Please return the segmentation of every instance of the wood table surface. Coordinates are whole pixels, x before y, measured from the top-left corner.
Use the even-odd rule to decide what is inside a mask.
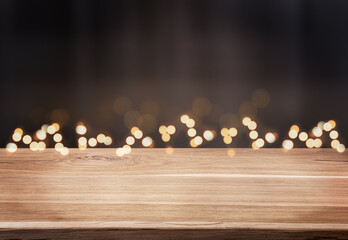
[[[13,154],[7,153],[4,149],[0,149],[0,239],[210,239],[348,239],[348,152],[340,154],[331,149],[294,149],[285,153],[282,149],[234,149],[235,157],[228,156],[228,149],[173,149],[173,154],[168,154],[165,149],[146,149],[138,148],[122,158],[115,155],[115,149],[89,149],[85,150],[71,149],[69,156],[62,156],[52,148],[41,152],[33,152],[27,149],[20,149]]]

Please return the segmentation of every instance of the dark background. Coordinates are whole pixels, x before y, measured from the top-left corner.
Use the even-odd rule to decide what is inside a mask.
[[[267,108],[259,110],[255,119],[266,129],[278,131],[283,139],[292,123],[296,123],[308,131],[321,120],[336,119],[343,143],[348,133],[348,103],[348,2],[344,0],[303,1],[289,0],[259,0],[163,1],[139,1],[43,0],[0,0],[1,37],[0,42],[0,94],[1,106],[0,146],[5,146],[15,128],[20,126],[32,133],[44,123],[52,122],[52,112],[61,108],[68,117],[63,132],[69,141],[69,146],[75,146],[73,130],[77,121],[84,121],[94,132],[103,131],[112,135],[116,140],[116,144],[126,136],[128,129],[122,117],[113,111],[114,100],[123,95],[132,101],[132,109],[138,111],[143,103],[149,100],[157,101],[160,111],[157,117],[157,124],[177,123],[180,115],[190,109],[192,101],[199,96],[208,97],[212,103],[218,104],[224,113],[232,113],[239,117],[240,105],[249,100],[255,89],[264,88],[270,93],[271,101]],[[216,122],[202,119],[200,125],[216,129],[223,127]],[[179,136],[173,146],[187,146],[184,136]],[[243,138],[233,146],[249,146],[249,141]],[[221,140],[205,146],[224,146]],[[153,138],[157,141],[160,135],[153,133]]]

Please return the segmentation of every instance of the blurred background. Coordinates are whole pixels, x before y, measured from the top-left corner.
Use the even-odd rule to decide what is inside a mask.
[[[326,0],[320,1],[288,0],[209,0],[192,1],[170,0],[137,1],[85,0],[1,0],[0,5],[0,92],[1,106],[0,144],[3,148],[10,139],[14,129],[20,127],[32,134],[45,123],[57,122],[61,125],[66,146],[76,147],[75,125],[80,121],[86,125],[91,137],[101,132],[113,136],[115,146],[121,145],[132,126],[138,126],[154,139],[156,148],[168,145],[179,147],[189,146],[185,128],[180,121],[180,116],[185,113],[195,119],[198,133],[208,128],[219,132],[222,127],[237,127],[241,134],[241,117],[248,116],[257,121],[259,132],[273,131],[278,133],[280,139],[286,138],[291,124],[298,124],[304,131],[309,131],[320,121],[335,120],[343,143],[348,133],[348,16],[348,2],[343,0]],[[169,143],[163,143],[157,129],[161,124],[177,126],[177,133]],[[242,135],[232,143],[232,147],[250,147],[250,138]],[[221,147],[226,146],[221,139],[203,145],[207,147]],[[272,147],[281,146],[280,141]]]

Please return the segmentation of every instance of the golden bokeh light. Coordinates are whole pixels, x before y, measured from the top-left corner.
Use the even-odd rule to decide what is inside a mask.
[[[223,137],[228,136],[229,132],[229,129],[225,128],[222,128],[220,132],[220,133]]]
[[[336,152],[343,153],[345,150],[345,145],[341,144],[338,145],[336,150],[338,151]]]
[[[170,137],[171,138],[169,134],[167,133],[166,133],[161,136],[161,137],[164,142],[166,142],[170,141]]]
[[[233,127],[228,130],[228,134],[232,137],[233,137],[237,136],[238,132],[236,128]]]
[[[61,155],[65,156],[69,154],[69,149],[67,147],[63,147],[60,152],[61,154]]]
[[[17,133],[21,135],[22,137],[23,133],[23,130],[20,128],[16,128],[14,131],[14,133]]]
[[[322,130],[318,127],[314,127],[312,130],[313,135],[317,137],[321,137],[322,135]]]
[[[38,143],[36,141],[32,141],[34,142],[31,142],[29,146],[32,151],[37,151],[38,149]]]
[[[85,150],[87,148],[87,144],[83,145],[78,144],[78,148],[81,150]]]
[[[112,143],[113,142],[111,137],[110,136],[106,136],[104,142],[104,143],[106,146],[110,146]]]
[[[143,137],[142,144],[144,147],[148,147],[152,145],[153,143],[153,141],[151,137],[148,136],[144,138]]]
[[[53,135],[56,131],[55,127],[51,125],[47,127],[47,133],[51,135]]]
[[[268,143],[274,143],[276,139],[276,138],[275,134],[268,132],[267,134],[266,132],[265,138]]]
[[[131,136],[128,136],[126,139],[126,143],[129,145],[133,145],[135,142],[135,138]]]
[[[291,150],[294,146],[293,142],[290,140],[284,140],[282,143],[282,145],[283,149],[287,150]]]
[[[332,130],[334,131],[331,131],[329,135],[331,139],[337,139],[339,135],[337,131],[336,130]]]
[[[46,147],[46,146],[45,142],[41,141],[39,142],[38,142],[37,146],[37,150],[42,151],[44,151]]]
[[[129,145],[125,145],[122,147],[124,154],[129,154],[131,151],[131,147]]]
[[[85,135],[87,133],[87,129],[84,125],[80,124],[76,126],[76,130],[75,128],[77,134],[81,135]]]
[[[298,131],[294,130],[296,129],[291,129],[288,134],[290,138],[294,139],[297,138],[298,134]]]
[[[255,121],[251,121],[248,125],[248,129],[251,130],[255,130],[257,127],[257,123]]]
[[[330,120],[327,122],[331,125],[331,129],[335,128],[336,126],[336,122],[334,120]]]
[[[314,146],[314,140],[311,138],[310,138],[306,140],[306,146],[309,148],[313,148]]]
[[[31,143],[32,139],[33,138],[29,135],[25,135],[22,140],[23,140],[23,143],[28,145],[29,144]]]
[[[36,132],[36,137],[40,140],[44,140],[46,137],[46,133],[42,130],[41,129]]]
[[[193,128],[191,128],[187,130],[187,132],[188,136],[192,137],[196,136],[196,132],[197,133],[195,129]]]
[[[124,149],[122,148],[117,148],[116,151],[116,155],[120,157],[121,157],[125,155]]]
[[[214,133],[212,131],[208,130],[207,130],[205,131],[204,131],[203,135],[204,139],[206,139],[208,141],[212,141],[214,138]]]
[[[322,140],[318,138],[316,138],[313,143],[315,148],[320,148],[322,145]]]
[[[167,128],[167,132],[171,135],[173,135],[174,134],[176,130],[175,126],[171,125],[170,124]]]
[[[244,126],[248,126],[250,124],[251,120],[249,117],[245,117],[242,119],[242,123]]]
[[[59,152],[64,148],[64,145],[61,143],[56,143],[55,146],[55,150]]]
[[[56,132],[60,130],[60,125],[57,123],[53,123],[51,126],[55,129],[55,133]]]
[[[299,137],[300,141],[304,141],[303,142],[307,140],[308,138],[308,134],[305,132],[301,132],[299,135]]]
[[[189,119],[190,119],[188,115],[185,114],[181,116],[180,121],[184,124],[186,124]]]
[[[333,149],[337,149],[337,148],[340,144],[341,143],[337,140],[332,140],[331,142],[331,146]]]
[[[80,137],[78,140],[78,144],[81,146],[83,146],[87,145],[87,141],[86,137]]]
[[[22,139],[22,135],[20,133],[16,132],[14,133],[13,133],[12,137],[13,141],[18,142]]]
[[[186,126],[189,128],[193,128],[195,125],[195,121],[192,119],[188,119],[186,123]]]
[[[162,124],[159,128],[159,133],[161,134],[165,134],[167,131],[167,127],[163,125]]]
[[[138,131],[137,129],[134,133],[134,137],[137,139],[139,139],[143,137],[143,132],[142,131],[138,129]]]
[[[298,125],[292,125],[290,128],[290,130],[295,130],[293,131],[299,132],[299,130],[300,130]]]
[[[17,151],[17,145],[14,143],[8,143],[6,146],[6,150],[11,153],[13,153]]]
[[[263,147],[265,142],[264,141],[262,138],[260,138],[256,140],[255,143],[258,148],[259,148]]]
[[[104,134],[101,133],[97,135],[97,139],[98,143],[104,143],[106,137],[105,134]]]
[[[90,138],[88,141],[88,145],[91,147],[95,147],[97,145],[97,141],[96,138]]]
[[[224,143],[227,144],[231,144],[232,142],[232,137],[230,136],[225,136],[223,139]]]
[[[196,145],[198,146],[202,144],[203,142],[203,138],[199,136],[196,136],[193,140]]]
[[[249,137],[252,139],[254,139],[258,138],[258,132],[254,130],[249,133]]]
[[[55,135],[54,133],[53,140],[56,142],[61,142],[62,140],[62,135],[60,133],[56,133]]]

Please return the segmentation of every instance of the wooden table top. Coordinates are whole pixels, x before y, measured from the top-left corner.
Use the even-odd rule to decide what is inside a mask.
[[[69,156],[62,156],[53,149],[47,149],[43,152],[32,152],[27,149],[19,149],[14,155],[0,149],[0,239],[22,236],[41,236],[43,230],[49,238],[72,238],[71,232],[78,237],[112,239],[118,234],[118,240],[122,236],[126,239],[162,239],[169,236],[194,239],[213,238],[230,239],[233,235],[238,239],[252,239],[259,234],[268,234],[268,239],[279,239],[279,236],[300,239],[306,234],[312,237],[336,237],[336,239],[348,239],[348,152],[340,154],[331,149],[294,149],[285,153],[282,149],[234,149],[235,157],[228,156],[228,149],[174,149],[173,154],[168,154],[165,149],[133,149],[131,153],[123,157],[117,157],[114,149],[89,149],[85,150],[71,149]]]

